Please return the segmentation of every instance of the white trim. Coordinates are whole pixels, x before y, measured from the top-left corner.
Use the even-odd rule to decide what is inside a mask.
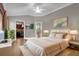
[[[69,6],[75,3],[69,3],[71,4],[67,4],[61,7],[54,10],[47,14],[47,15],[55,12],[59,10]],[[44,14],[44,16],[45,16],[45,15]]]
[[[25,38],[25,20],[24,22],[24,40]]]
[[[14,28],[15,32],[15,41],[16,39],[16,21],[15,24],[15,30]]]

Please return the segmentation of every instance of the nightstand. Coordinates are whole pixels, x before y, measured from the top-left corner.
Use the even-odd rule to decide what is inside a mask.
[[[69,44],[70,46],[68,47],[75,49],[77,49],[78,48],[79,50],[79,41],[73,40],[74,41],[70,41]]]

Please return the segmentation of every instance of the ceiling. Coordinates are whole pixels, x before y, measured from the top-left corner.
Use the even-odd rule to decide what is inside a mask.
[[[38,16],[44,16],[54,12],[68,6],[72,4],[73,3],[5,3],[3,4],[6,11],[7,11],[7,15],[10,16],[20,16],[25,15]],[[41,13],[35,13],[34,8],[37,6],[41,7],[39,8],[43,10],[42,11]]]

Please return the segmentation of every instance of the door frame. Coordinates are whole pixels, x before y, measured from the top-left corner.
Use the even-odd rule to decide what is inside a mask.
[[[15,41],[16,39],[16,25],[17,21],[22,22],[24,23],[24,36],[23,40],[25,38],[25,20],[16,20],[15,23]]]

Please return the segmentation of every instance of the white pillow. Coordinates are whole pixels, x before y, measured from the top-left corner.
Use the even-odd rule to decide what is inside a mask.
[[[48,36],[51,38],[55,38],[56,33],[55,35],[55,33],[52,33]]]
[[[62,39],[63,38],[63,34],[56,34],[55,37],[57,39]]]

